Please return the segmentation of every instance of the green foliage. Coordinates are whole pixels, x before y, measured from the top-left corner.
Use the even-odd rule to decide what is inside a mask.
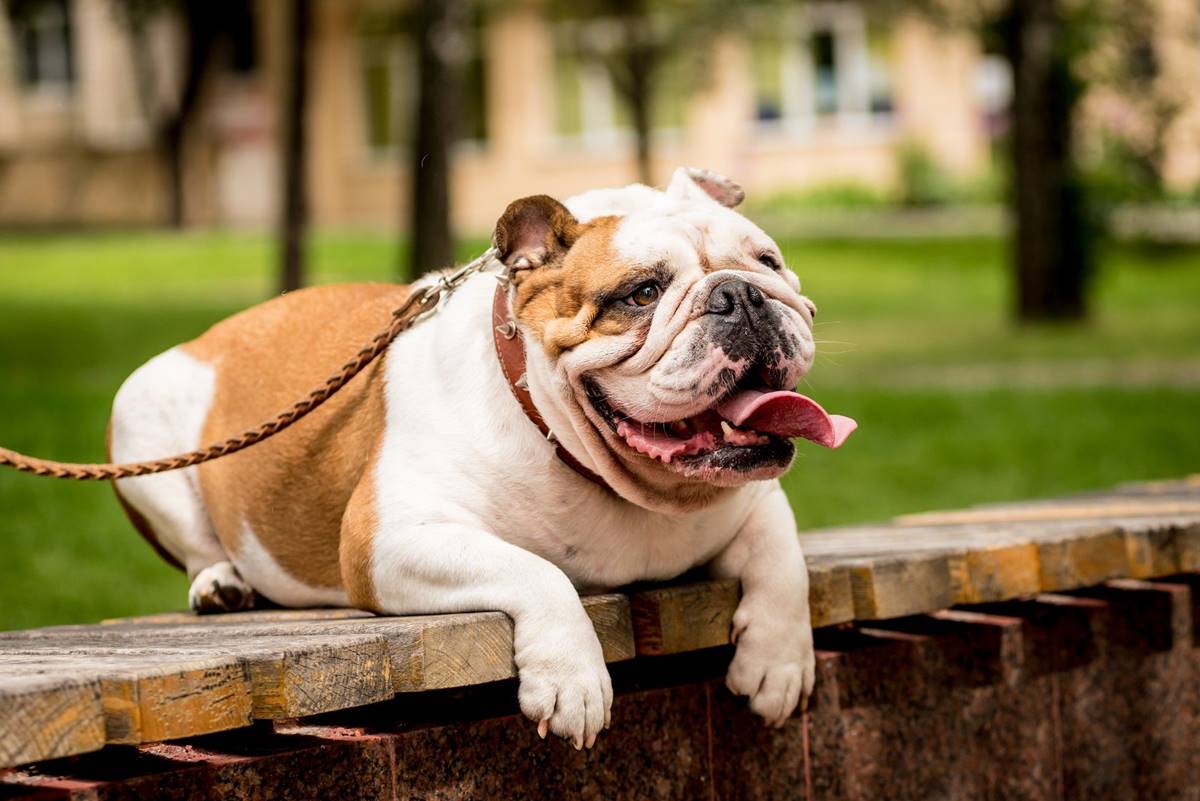
[[[1105,136],[1096,156],[1084,162],[1080,169],[1080,176],[1090,201],[1100,209],[1107,209],[1123,203],[1151,203],[1164,201],[1167,196],[1155,163],[1144,154],[1131,147],[1127,141],[1117,137]]]
[[[746,208],[750,216],[761,213],[778,219],[782,216],[824,210],[883,209],[900,205],[914,207],[989,204],[1002,202],[1004,194],[1002,174],[996,164],[981,174],[965,177],[953,176],[938,166],[919,144],[904,148],[904,152],[917,153],[902,167],[899,185],[891,189],[880,189],[861,182],[846,181],[821,184],[801,189],[790,190],[748,200]]]
[[[834,182],[806,188],[776,193],[761,199],[748,200],[746,213],[753,217],[758,210],[777,215],[795,211],[800,212],[808,210],[833,208],[848,209],[880,208],[891,205],[892,201],[886,192],[862,183],[850,182]]]
[[[898,174],[895,200],[903,206],[922,207],[977,203],[993,203],[1003,200],[1004,190],[1001,168],[1007,157],[1002,154],[992,160],[985,172],[972,176],[956,176],[942,166],[922,142],[910,139],[900,145],[897,152]]]
[[[950,178],[925,147],[917,141],[909,140],[901,145],[898,151],[898,191],[900,203],[909,206],[923,206],[938,205],[946,202],[952,191]]]
[[[1013,329],[1007,324],[1003,244],[992,239],[930,242],[783,242],[785,255],[818,305],[818,362],[803,388],[831,410],[857,416],[862,427],[846,447],[834,453],[802,443],[796,466],[785,481],[801,527],[870,520],[918,510],[1100,487],[1124,480],[1180,475],[1200,469],[1200,428],[1192,424],[1200,401],[1200,320],[1193,300],[1200,295],[1200,257],[1195,250],[1152,251],[1111,247],[1103,253],[1094,318],[1088,326]],[[269,296],[275,279],[269,240],[255,235],[153,234],[5,236],[0,248],[0,444],[27,452],[70,460],[100,460],[111,395],[126,375],[152,355],[191,337],[227,314]],[[59,482],[0,471],[0,628],[84,621],[184,607],[187,582],[161,562],[126,523],[107,486]],[[313,274],[318,281],[389,280],[396,260],[396,242],[373,235],[323,234],[314,237]],[[462,259],[483,249],[482,240],[461,247]]]

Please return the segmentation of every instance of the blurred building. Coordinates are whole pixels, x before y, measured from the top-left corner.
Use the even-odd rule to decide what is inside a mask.
[[[942,30],[912,17],[874,17],[855,2],[818,2],[748,9],[735,30],[683,51],[667,66],[655,99],[654,172],[661,181],[676,164],[702,165],[729,174],[757,196],[809,186],[851,182],[883,188],[896,184],[901,150],[917,147],[955,176],[985,171],[1011,88],[1003,60],[984,54],[974,37]],[[164,15],[135,30],[111,0],[8,0],[0,17],[0,224],[140,224],[160,221],[169,206],[161,121],[169,117],[183,81],[179,25]],[[633,136],[609,75],[594,53],[620,46],[620,36],[606,20],[554,21],[538,3],[489,4],[483,20],[458,47],[465,69],[463,139],[456,144],[452,185],[456,222],[462,230],[486,231],[509,199],[540,191],[562,196],[590,187],[634,181]],[[394,21],[396,4],[380,0],[316,0],[310,63],[309,167],[312,216],[317,225],[394,227],[406,218],[409,123],[415,106],[414,49]],[[278,198],[278,117],[286,40],[287,3],[257,0],[225,22],[182,143],[185,218],[195,224],[261,226],[274,220]],[[1200,181],[1200,123],[1192,113],[1190,127],[1174,137],[1171,181]],[[1194,69],[1196,10],[1191,7],[1192,49],[1177,58]]]

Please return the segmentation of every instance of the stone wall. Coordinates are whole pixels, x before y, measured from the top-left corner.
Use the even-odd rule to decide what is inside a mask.
[[[539,741],[533,725],[517,714],[512,681],[461,690],[402,695],[379,705],[164,744],[119,747],[0,774],[0,799],[262,798],[363,799],[924,799],[1200,799],[1200,573],[1150,581],[1120,580],[1065,595],[1052,595],[818,631],[818,690],[809,709],[778,730],[764,728],[721,684],[727,649],[640,659],[612,666],[617,693],[612,725],[592,751],[577,752],[560,740]]]

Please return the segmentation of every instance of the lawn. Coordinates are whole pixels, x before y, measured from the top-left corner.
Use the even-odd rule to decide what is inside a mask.
[[[856,416],[862,428],[844,449],[831,453],[806,445],[786,482],[801,527],[871,520],[918,510],[1100,487],[1121,481],[1176,476],[1200,469],[1200,251],[1107,247],[1096,283],[1094,318],[1085,326],[1016,329],[1008,323],[1003,244],[992,240],[785,243],[785,253],[819,307],[820,356],[805,388],[831,410]],[[26,452],[74,461],[101,460],[108,405],[121,379],[150,356],[197,334],[219,318],[268,296],[272,290],[272,251],[268,239],[250,234],[95,234],[7,235],[0,239],[0,444]],[[66,483],[0,471],[0,629],[153,612],[183,606],[187,587],[182,576],[164,565],[128,526],[107,486]],[[383,236],[326,233],[313,242],[316,281],[388,280],[398,260],[395,243]]]

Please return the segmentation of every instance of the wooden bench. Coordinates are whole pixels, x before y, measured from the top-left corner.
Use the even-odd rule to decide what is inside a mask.
[[[355,610],[259,610],[220,617],[173,613],[87,624],[0,633],[0,769],[92,751],[106,746],[154,743],[244,727],[263,721],[299,718],[378,703],[399,695],[484,684],[513,677],[511,620],[497,612],[411,617],[378,617]],[[810,567],[814,627],[870,622],[936,612],[961,604],[986,604],[1098,585],[1113,579],[1140,579],[1200,570],[1200,478],[1126,485],[1108,492],[901,517],[886,524],[812,531],[801,534]],[[726,645],[739,589],[730,581],[699,581],[585,597],[584,602],[610,662],[696,651]]]

